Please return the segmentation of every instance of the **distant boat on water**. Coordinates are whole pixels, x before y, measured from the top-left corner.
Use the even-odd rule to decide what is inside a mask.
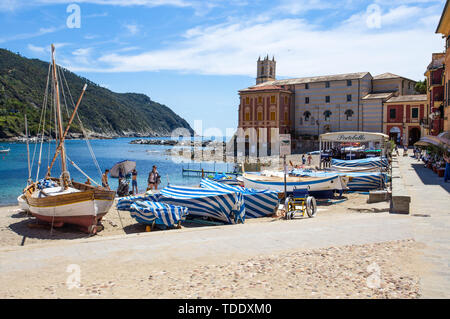
[[[6,149],[3,147],[0,148],[0,153],[4,154],[9,153],[10,149],[11,148]]]

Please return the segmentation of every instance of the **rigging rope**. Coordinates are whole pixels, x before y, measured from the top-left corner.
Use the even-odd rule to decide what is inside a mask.
[[[35,156],[36,156],[37,147],[39,139],[39,135],[43,119],[45,116],[48,103],[48,96],[49,80],[51,68],[51,64],[49,64],[47,79],[46,84],[46,88],[44,94],[43,104],[42,106],[40,120],[38,128],[36,135],[35,146],[34,145],[33,155],[31,163],[31,172],[33,171],[34,165]]]
[[[101,186],[97,183],[82,170],[81,171],[81,167],[80,169],[76,163],[74,163],[67,155],[67,158],[70,164],[72,165],[80,172],[91,181],[96,185],[99,186]]]
[[[80,117],[79,116],[78,111],[76,114],[78,120],[80,124],[80,127],[82,131],[85,138],[86,143],[91,156],[100,176],[102,176],[102,172],[97,160],[95,154],[89,141],[88,136],[85,129]],[[66,79],[65,76],[64,72],[60,72],[62,73],[62,78],[67,88],[69,97],[74,108],[75,108],[75,104]]]
[[[50,64],[49,67],[49,71],[47,79],[47,86],[44,98],[45,102],[45,106],[43,111],[42,128],[41,140],[40,147],[38,163],[37,168],[36,176],[36,180],[37,182],[39,178],[40,164],[41,166],[42,153],[43,141],[45,134],[46,114],[47,107],[48,101],[48,92],[49,78],[51,70]]]

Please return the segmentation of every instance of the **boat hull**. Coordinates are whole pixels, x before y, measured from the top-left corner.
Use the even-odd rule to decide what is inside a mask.
[[[323,178],[312,178],[290,177],[287,178],[286,187],[287,192],[291,192],[295,189],[307,188],[311,191],[323,191],[342,190],[346,188],[343,184],[339,175]],[[262,176],[255,175],[243,174],[244,188],[249,188],[282,192],[284,191],[284,178],[274,177],[264,179]]]
[[[39,192],[34,185],[26,190],[25,194],[25,198],[28,205],[30,213],[39,220],[50,223],[55,227],[61,227],[65,224],[73,224],[81,227],[82,230],[88,233],[95,233],[97,224],[109,210],[113,204],[114,200],[115,192],[109,190],[96,188],[80,183],[74,183],[74,186],[77,191],[71,193],[40,197],[36,198],[34,192]]]

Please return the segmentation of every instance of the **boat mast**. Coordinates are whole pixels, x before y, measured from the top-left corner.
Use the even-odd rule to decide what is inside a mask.
[[[30,156],[29,144],[28,127],[27,120],[27,116],[25,113],[25,123],[26,141],[27,151],[28,169],[28,185],[31,181],[31,173]]]
[[[85,84],[82,90],[82,92],[75,107],[71,117],[64,132],[64,133],[60,139],[53,158],[48,168],[47,175],[50,176],[53,165],[58,155],[62,148],[63,142],[64,142],[67,135],[70,127],[74,119],[82,99],[87,87],[87,84]]]
[[[64,189],[68,189],[68,182],[66,174],[67,171],[66,162],[65,143],[64,145],[63,135],[62,120],[60,106],[60,99],[58,81],[56,69],[55,56],[55,47],[52,43],[51,47],[52,53],[53,75],[55,88],[56,102],[56,107],[58,127],[59,137],[61,145],[61,166],[63,178],[63,185]]]

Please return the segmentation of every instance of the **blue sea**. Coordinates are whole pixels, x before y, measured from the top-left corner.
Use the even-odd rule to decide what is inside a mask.
[[[234,170],[233,164],[206,162],[192,162],[188,164],[186,160],[180,163],[174,162],[169,154],[165,151],[171,149],[171,146],[129,144],[134,138],[120,138],[109,140],[89,140],[101,170],[112,167],[116,163],[123,160],[131,160],[136,162],[136,168],[138,172],[138,184],[139,192],[145,191],[147,186],[147,179],[153,165],[156,165],[161,177],[160,189],[170,184],[175,185],[199,185],[201,177],[194,176],[188,177],[182,175],[182,168],[199,169],[222,172]],[[10,152],[6,154],[0,154],[0,206],[13,205],[17,204],[17,198],[25,187],[28,176],[27,151],[25,143],[18,143],[0,142],[0,147],[10,148]],[[84,172],[101,185],[101,176],[93,161],[85,140],[66,140],[66,148],[68,157],[81,168]],[[53,141],[49,148],[49,143],[44,143],[42,150],[42,163],[39,175],[41,179],[45,174],[48,163],[53,157],[55,146]],[[30,147],[31,158],[35,154],[35,162],[32,169],[32,179],[36,180],[37,160],[39,156],[40,144],[37,144],[36,151],[34,142]],[[85,182],[86,178],[78,170],[68,163],[68,168],[72,178],[76,181]],[[52,176],[59,177],[60,173],[60,160],[59,156],[52,170]],[[119,180],[109,177],[109,183],[112,189],[116,189]],[[151,139],[165,139],[163,138],[147,138]]]

